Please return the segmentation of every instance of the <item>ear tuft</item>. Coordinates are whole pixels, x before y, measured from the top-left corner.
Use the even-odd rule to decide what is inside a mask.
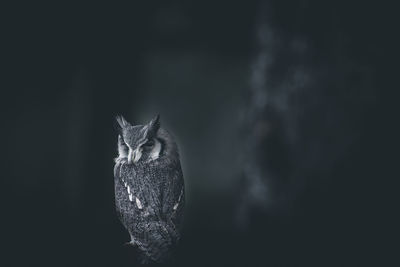
[[[158,113],[147,125],[147,131],[146,135],[155,135],[160,127],[160,116]]]
[[[158,129],[160,126],[160,115],[158,114],[150,121],[149,126],[151,128],[156,128],[158,131]]]
[[[131,126],[129,122],[128,123],[122,115],[117,115],[116,117],[116,121],[117,121],[119,125],[122,129],[127,127],[130,126]]]

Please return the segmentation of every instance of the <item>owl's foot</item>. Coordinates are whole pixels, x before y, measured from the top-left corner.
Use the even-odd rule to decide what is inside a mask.
[[[124,245],[127,246],[131,246],[135,247],[138,245],[132,240],[130,241],[125,243]]]

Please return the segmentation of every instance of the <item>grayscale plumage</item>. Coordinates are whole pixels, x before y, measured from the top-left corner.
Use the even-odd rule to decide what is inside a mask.
[[[143,256],[143,262],[164,262],[170,255],[172,250],[180,239],[180,227],[182,221],[185,197],[183,176],[181,168],[177,146],[172,137],[168,132],[160,127],[159,115],[147,124],[133,126],[120,115],[117,119],[120,129],[120,133],[118,137],[118,157],[115,161],[114,173],[116,209],[120,220],[131,236],[131,240],[129,243],[137,247]]]

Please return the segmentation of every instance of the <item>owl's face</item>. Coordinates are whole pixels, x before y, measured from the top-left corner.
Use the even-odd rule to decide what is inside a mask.
[[[116,118],[120,126],[120,133],[122,140],[121,144],[124,151],[127,157],[129,163],[135,163],[140,161],[144,161],[153,160],[157,159],[161,150],[161,145],[160,140],[157,139],[157,132],[160,126],[159,121],[159,116],[157,116],[146,125],[139,125],[133,126],[129,123],[121,116]]]

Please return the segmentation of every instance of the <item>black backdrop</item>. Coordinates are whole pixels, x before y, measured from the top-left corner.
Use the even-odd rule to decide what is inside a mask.
[[[357,265],[391,260],[383,253],[392,251],[386,247],[390,220],[384,217],[392,201],[390,193],[381,194],[390,186],[383,181],[391,176],[393,155],[389,153],[395,134],[387,127],[396,123],[390,116],[396,113],[386,89],[395,88],[394,67],[391,63],[393,43],[387,37],[395,35],[392,8],[364,1],[301,1],[202,1],[136,1],[126,5],[106,3],[87,4],[29,3],[3,7],[3,42],[2,128],[1,218],[3,266],[130,266],[137,263],[133,251],[122,244],[129,240],[114,211],[112,161],[116,154],[114,116],[121,113],[132,123],[144,123],[157,113],[161,114],[161,124],[174,133],[180,147],[187,192],[187,209],[182,242],[172,266],[244,266]],[[295,143],[279,140],[291,148],[282,158],[280,146],[260,146],[244,153],[252,122],[246,113],[254,105],[251,80],[257,60],[271,64],[261,75],[271,81],[265,90],[282,97],[292,93],[276,85],[288,81],[287,70],[302,65],[314,82],[306,84],[296,102],[301,108],[284,108],[275,118],[276,110],[265,110],[257,115],[275,122],[287,132],[297,128]],[[237,224],[237,210],[244,200],[243,159],[251,153],[258,155],[256,165],[272,170],[272,185],[267,191],[271,205],[247,208],[245,224]],[[304,43],[307,51],[294,59],[285,49],[294,39],[300,40],[299,47]],[[264,45],[260,34],[277,38],[273,45]],[[298,172],[290,182],[282,181],[289,172]],[[290,120],[294,113],[305,114],[298,120]],[[260,31],[266,24],[268,31]]]

